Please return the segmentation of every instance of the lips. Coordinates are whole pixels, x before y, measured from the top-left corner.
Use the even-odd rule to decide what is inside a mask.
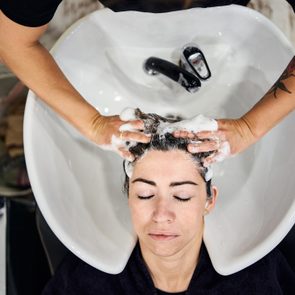
[[[169,241],[174,239],[178,237],[179,235],[171,233],[160,233],[156,232],[154,233],[150,233],[148,234],[153,240],[158,241]]]

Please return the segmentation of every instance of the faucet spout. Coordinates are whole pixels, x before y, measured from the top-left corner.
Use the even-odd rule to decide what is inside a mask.
[[[201,85],[200,80],[196,76],[184,69],[168,61],[155,57],[150,57],[145,61],[144,66],[145,71],[150,75],[155,75],[160,73],[168,77],[174,81],[178,83],[188,91],[192,93],[196,92]]]

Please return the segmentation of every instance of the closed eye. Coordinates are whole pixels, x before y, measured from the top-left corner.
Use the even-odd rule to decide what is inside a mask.
[[[192,198],[190,197],[185,198],[183,197],[173,196],[177,201],[186,202],[190,200]]]
[[[143,196],[138,195],[138,198],[142,200],[146,200],[150,199],[155,195]]]

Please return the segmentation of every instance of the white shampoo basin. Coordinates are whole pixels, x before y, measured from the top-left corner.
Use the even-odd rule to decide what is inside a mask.
[[[202,113],[210,117],[238,117],[250,109],[266,92],[278,78],[294,55],[293,49],[282,33],[266,18],[253,10],[238,6],[229,6],[203,9],[194,9],[161,14],[134,12],[115,13],[108,9],[97,11],[80,20],[63,35],[51,52],[68,78],[83,96],[104,115],[118,114],[126,107],[138,107],[145,112],[155,112],[162,115],[179,114],[186,118]],[[91,265],[106,272],[113,273],[122,272],[136,241],[130,222],[126,196],[122,192],[123,174],[122,159],[114,153],[102,150],[84,138],[36,97],[31,91],[26,105],[24,132],[26,160],[32,187],[39,206],[49,225],[57,236],[72,252]],[[227,275],[238,271],[260,259],[275,247],[289,231],[295,220],[295,141],[294,136],[295,114],[292,113],[260,141],[242,154],[219,164],[214,181],[220,192],[217,206],[213,213],[206,217],[204,239],[215,269],[220,273]],[[186,43],[196,43],[205,55],[213,76],[195,94],[190,94],[177,84],[159,76],[155,77],[148,76],[142,69],[144,60],[152,55],[178,63],[180,50]]]

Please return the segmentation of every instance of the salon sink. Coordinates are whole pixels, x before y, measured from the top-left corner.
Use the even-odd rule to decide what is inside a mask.
[[[126,107],[137,107],[146,112],[155,112],[162,115],[173,114],[187,118],[201,113],[210,117],[237,117],[243,114],[261,98],[283,71],[294,54],[292,47],[283,34],[264,16],[247,8],[233,5],[205,9],[199,8],[162,14],[155,14],[136,12],[125,12],[115,13],[108,9],[99,10],[83,18],[66,31],[52,50],[52,54],[68,78],[84,97],[104,115],[118,114]],[[32,187],[39,206],[48,223],[56,235],[72,252],[91,265],[106,272],[118,274],[124,267],[136,241],[131,225],[127,204],[127,197],[122,194],[123,175],[121,158],[114,153],[102,150],[84,138],[36,97],[34,93],[30,91],[25,111],[24,134],[26,159]],[[295,114],[292,113],[260,141],[242,154],[215,166],[214,183],[220,188],[218,203],[213,213],[206,217],[204,239],[215,269],[222,274],[231,274],[253,263],[271,251],[285,236],[295,221],[295,181],[295,143],[294,136]],[[148,76],[143,70],[143,62],[152,55],[178,64],[181,47],[190,42],[196,43],[206,56],[212,75],[195,94],[191,94],[174,82],[160,76]]]

